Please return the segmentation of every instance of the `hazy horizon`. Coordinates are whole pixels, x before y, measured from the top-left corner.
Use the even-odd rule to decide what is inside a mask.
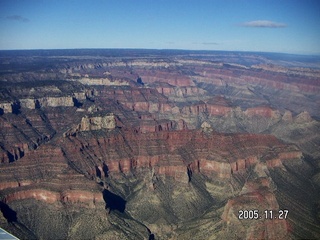
[[[204,49],[200,50],[188,49],[175,49],[145,48],[45,48],[39,49],[35,48],[33,49],[0,49],[0,52],[19,51],[67,51],[80,50],[78,51],[85,50],[108,50],[115,51],[119,50],[119,51],[123,50],[142,51],[179,51],[205,53],[235,53],[262,54],[270,54],[289,55],[297,56],[316,57],[320,57],[320,53],[309,54],[301,53],[276,52],[261,51],[231,50],[216,50],[214,49],[210,50]]]

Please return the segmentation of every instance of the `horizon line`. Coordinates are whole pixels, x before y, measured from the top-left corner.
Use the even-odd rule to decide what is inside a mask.
[[[198,49],[191,49],[159,48],[107,48],[96,48],[92,47],[94,48],[40,48],[18,49],[0,49],[0,51],[45,51],[66,50],[131,50],[162,51],[179,51],[200,52],[229,52],[254,53],[281,54],[296,55],[307,56],[311,56],[320,57],[320,52],[318,53],[297,53],[287,52],[267,51],[263,51],[241,50],[228,50]]]

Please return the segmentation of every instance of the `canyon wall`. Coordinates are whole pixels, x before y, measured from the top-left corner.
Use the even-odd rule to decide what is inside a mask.
[[[320,164],[319,103],[319,69],[271,65],[272,61],[263,56],[219,53],[182,53],[171,53],[165,56],[157,53],[127,56],[128,55],[83,57],[78,55],[70,62],[65,55],[53,60],[50,65],[41,65],[23,72],[1,73],[0,108],[0,226],[11,231],[21,238],[62,239],[79,239],[83,238],[112,239],[116,236],[121,239],[205,239],[210,236],[220,239],[284,239],[319,238],[319,168]],[[263,215],[258,219],[239,219],[240,210],[258,210],[262,215],[266,209],[279,214],[279,210],[288,210],[287,218],[268,219]],[[12,63],[21,61],[21,57],[11,58]]]

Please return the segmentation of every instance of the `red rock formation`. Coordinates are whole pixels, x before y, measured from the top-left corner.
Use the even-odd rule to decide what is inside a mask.
[[[222,218],[230,228],[230,232],[236,232],[239,237],[246,239],[256,239],[257,237],[275,239],[281,238],[284,239],[288,238],[290,233],[290,229],[288,229],[288,224],[287,219],[276,219],[278,216],[279,205],[275,196],[270,189],[270,185],[267,180],[263,185],[257,183],[248,181],[245,187],[247,192],[230,200],[229,200],[224,209],[222,216]],[[252,219],[240,218],[240,211],[255,211],[259,214],[257,219]],[[273,219],[265,215],[265,210],[269,211],[273,210]]]
[[[60,200],[61,198],[62,202],[75,203],[79,202],[88,204],[89,207],[94,207],[96,203],[103,203],[104,201],[101,192],[91,192],[83,190],[70,190],[68,191],[64,191],[60,196]]]
[[[245,159],[238,159],[234,162],[231,163],[231,169],[232,173],[236,173],[237,171],[241,171],[245,170],[249,167],[254,165],[254,164],[258,162],[258,160],[256,156],[250,156],[252,157],[248,157]]]
[[[213,105],[207,105],[207,109],[210,115],[214,116],[216,115],[221,116],[225,115],[231,111],[232,109],[229,107]]]
[[[33,190],[18,191],[11,194],[6,195],[3,201],[6,203],[9,203],[13,201],[17,201],[25,199],[32,198],[37,200],[46,202],[47,203],[51,203],[51,204],[56,202],[60,199],[60,195],[57,193],[41,189],[31,189]]]
[[[110,174],[114,173],[117,174],[121,173],[128,174],[141,168],[147,168],[150,172],[153,167],[156,173],[172,176],[176,176],[180,171],[181,175],[186,176],[188,165],[192,170],[208,175],[214,173],[224,178],[229,177],[233,172],[242,171],[257,163],[257,156],[268,150],[271,147],[278,146],[277,150],[274,150],[274,155],[278,155],[278,159],[286,159],[301,158],[301,153],[295,151],[292,153],[274,137],[266,135],[240,135],[226,136],[218,134],[213,134],[208,138],[204,138],[203,133],[199,131],[185,131],[161,131],[141,133],[126,133],[125,139],[117,135],[112,136],[109,138],[100,138],[95,141],[84,143],[84,139],[76,137],[68,137],[69,140],[65,142],[65,153],[69,156],[75,159],[80,159],[74,163],[85,169],[85,172],[94,173],[93,166],[88,168],[81,159],[89,158],[94,154],[96,159],[101,159],[108,168]],[[196,159],[183,159],[177,151],[188,146],[190,143],[193,147],[193,154]],[[117,148],[124,154],[122,158],[114,154]],[[95,161],[95,165],[102,167],[99,162]],[[172,160],[166,160],[167,156]],[[230,146],[234,146],[231,151]],[[214,156],[210,157],[213,152]]]
[[[176,87],[176,85],[172,86],[168,85],[170,86],[164,85],[166,86],[161,86],[154,88],[160,93],[168,97],[177,98],[179,97],[184,99],[189,96],[198,96],[204,94],[206,94],[206,91],[200,88],[196,87],[185,86],[181,87]]]
[[[91,208],[95,207],[95,203],[103,203],[104,201],[101,192],[93,192],[82,190],[75,190],[63,191],[62,193],[41,189],[34,188],[34,189],[16,191],[15,193],[8,194],[3,198],[3,202],[6,203],[27,199],[33,199],[51,204],[58,202],[71,203],[77,203],[83,206],[91,207]]]
[[[8,182],[4,182],[0,183],[0,190],[6,189],[9,188],[16,188],[22,186],[26,186],[32,184],[32,181],[28,180],[26,180],[24,181]]]
[[[269,107],[257,107],[253,108],[250,108],[245,111],[245,114],[251,117],[255,115],[260,116],[262,116],[268,118],[276,118],[280,116],[280,115],[279,111],[275,110],[273,110]]]
[[[154,71],[138,70],[137,72],[146,84],[147,83],[161,82],[170,84],[170,85],[183,87],[184,86],[189,87],[194,85],[193,81],[187,76],[181,75],[174,72],[164,71]]]

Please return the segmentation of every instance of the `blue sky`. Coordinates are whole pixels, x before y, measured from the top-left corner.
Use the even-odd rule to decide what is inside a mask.
[[[136,48],[169,49],[220,50],[257,51],[294,53],[303,54],[320,54],[320,1],[316,0],[274,0],[253,1],[235,0],[95,0],[86,1],[79,0],[0,0],[0,49],[49,49],[82,48]]]

